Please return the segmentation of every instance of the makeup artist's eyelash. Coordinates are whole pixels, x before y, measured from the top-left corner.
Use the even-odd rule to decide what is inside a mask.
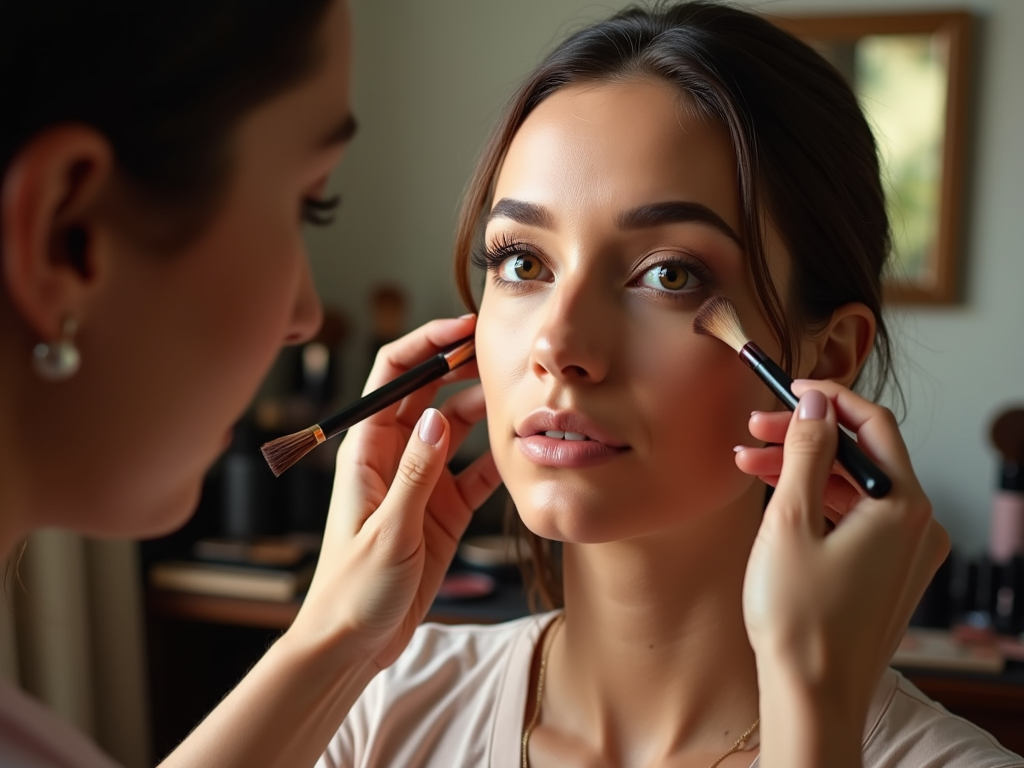
[[[333,222],[341,200],[340,195],[334,195],[328,198],[307,197],[302,200],[301,211],[301,217],[304,223],[314,226],[327,226]]]

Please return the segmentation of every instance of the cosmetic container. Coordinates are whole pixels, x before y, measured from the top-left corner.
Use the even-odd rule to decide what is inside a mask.
[[[260,456],[258,448],[260,435],[254,424],[245,418],[235,426],[232,444],[222,458],[221,493],[220,499],[222,536],[229,539],[247,541],[278,533],[279,524],[274,511],[278,507],[273,476]]]
[[[939,567],[924,593],[910,620],[910,625],[919,627],[948,628],[951,624],[954,616],[953,593],[953,587],[954,573],[958,565],[955,553],[951,552]]]
[[[997,632],[1004,635],[1014,636],[1024,632],[1024,556],[1016,555],[1001,568],[1001,576],[994,607],[994,623]]]
[[[1024,465],[1012,460],[1004,459],[1000,469],[998,487],[993,497],[990,527],[989,554],[993,561],[1001,564],[1009,562],[1015,555],[1024,555]]]

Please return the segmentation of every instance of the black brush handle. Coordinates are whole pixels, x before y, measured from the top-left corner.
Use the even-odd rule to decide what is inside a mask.
[[[449,372],[450,368],[444,353],[439,353],[358,400],[337,413],[323,420],[318,424],[328,440],[332,438],[363,420],[395,403],[429,383],[440,378]]]
[[[874,498],[882,498],[888,494],[892,486],[890,478],[869,458],[862,451],[855,440],[840,428],[836,454],[836,459],[868,495]],[[749,342],[740,349],[740,357],[769,387],[776,395],[791,411],[796,409],[799,401],[790,388],[794,380],[753,342]]]

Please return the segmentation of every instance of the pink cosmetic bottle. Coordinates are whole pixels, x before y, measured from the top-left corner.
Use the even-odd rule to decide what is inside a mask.
[[[989,553],[993,561],[999,564],[1005,564],[1018,554],[1024,555],[1024,465],[1011,461],[1004,461],[1001,469],[999,485],[993,497],[990,530]]]
[[[996,564],[1006,564],[1016,555],[1024,555],[1024,409],[1016,408],[1002,412],[993,423],[991,433],[993,443],[1002,456],[998,487],[994,495],[990,526],[989,555]]]

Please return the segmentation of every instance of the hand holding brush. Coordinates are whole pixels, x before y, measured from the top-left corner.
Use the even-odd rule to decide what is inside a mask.
[[[303,648],[309,648],[311,637],[318,652],[330,650],[325,658],[350,670],[359,691],[374,674],[395,662],[430,608],[473,513],[501,483],[489,450],[455,473],[448,462],[486,413],[481,384],[475,383],[451,393],[436,407],[430,407],[440,381],[467,381],[476,377],[475,365],[470,360],[445,378],[439,376],[390,407],[381,408],[354,427],[339,447],[329,509],[317,569],[297,617],[286,635],[299,638]],[[447,354],[473,332],[473,318],[434,320],[380,349],[366,383],[367,399],[435,356]]]
[[[843,701],[847,714],[831,728],[834,754],[857,754],[863,727],[842,729],[847,722],[863,722],[880,678],[905,632],[909,619],[949,548],[949,537],[931,515],[931,507],[912,469],[910,458],[890,412],[832,381],[794,382],[744,332],[731,302],[716,296],[703,304],[694,320],[694,331],[725,341],[795,414],[763,413],[751,418],[750,432],[760,440],[779,444],[779,452],[754,450],[760,457],[736,464],[745,473],[774,480],[775,491],[765,509],[749,557],[743,583],[743,619],[757,662],[761,702],[812,702],[825,689],[829,700]],[[761,706],[761,727],[783,743],[800,744],[806,734],[785,706]],[[868,457],[840,426],[841,415],[869,443],[885,470]],[[844,521],[825,537],[823,505],[837,511]],[[860,488],[834,476],[836,459]]]
[[[778,444],[778,449],[747,449],[740,454],[756,454],[736,464],[749,475],[772,477],[775,490],[760,519],[743,578],[743,622],[756,657],[763,728],[781,743],[801,744],[808,727],[792,716],[792,701],[835,719],[826,728],[832,755],[806,762],[810,765],[860,765],[860,745],[872,699],[926,587],[949,552],[949,536],[931,515],[931,506],[913,470],[910,457],[891,412],[835,382],[802,380],[793,385],[800,400],[795,413],[773,412],[751,422],[751,434]],[[870,498],[834,471],[840,419],[852,425],[893,482],[890,492],[881,499]],[[830,531],[826,530],[823,504],[838,512],[842,521]],[[831,705],[842,701],[841,716]],[[841,759],[844,754],[856,757],[851,763]]]
[[[735,349],[741,358],[764,382],[790,410],[796,410],[798,399],[792,390],[793,380],[754,342],[749,339],[743,329],[732,303],[723,296],[716,296],[707,300],[700,308],[692,324],[696,333],[717,338]],[[841,429],[836,452],[836,459],[864,491],[874,498],[884,497],[891,489],[891,482],[888,476],[860,450],[855,440]]]

